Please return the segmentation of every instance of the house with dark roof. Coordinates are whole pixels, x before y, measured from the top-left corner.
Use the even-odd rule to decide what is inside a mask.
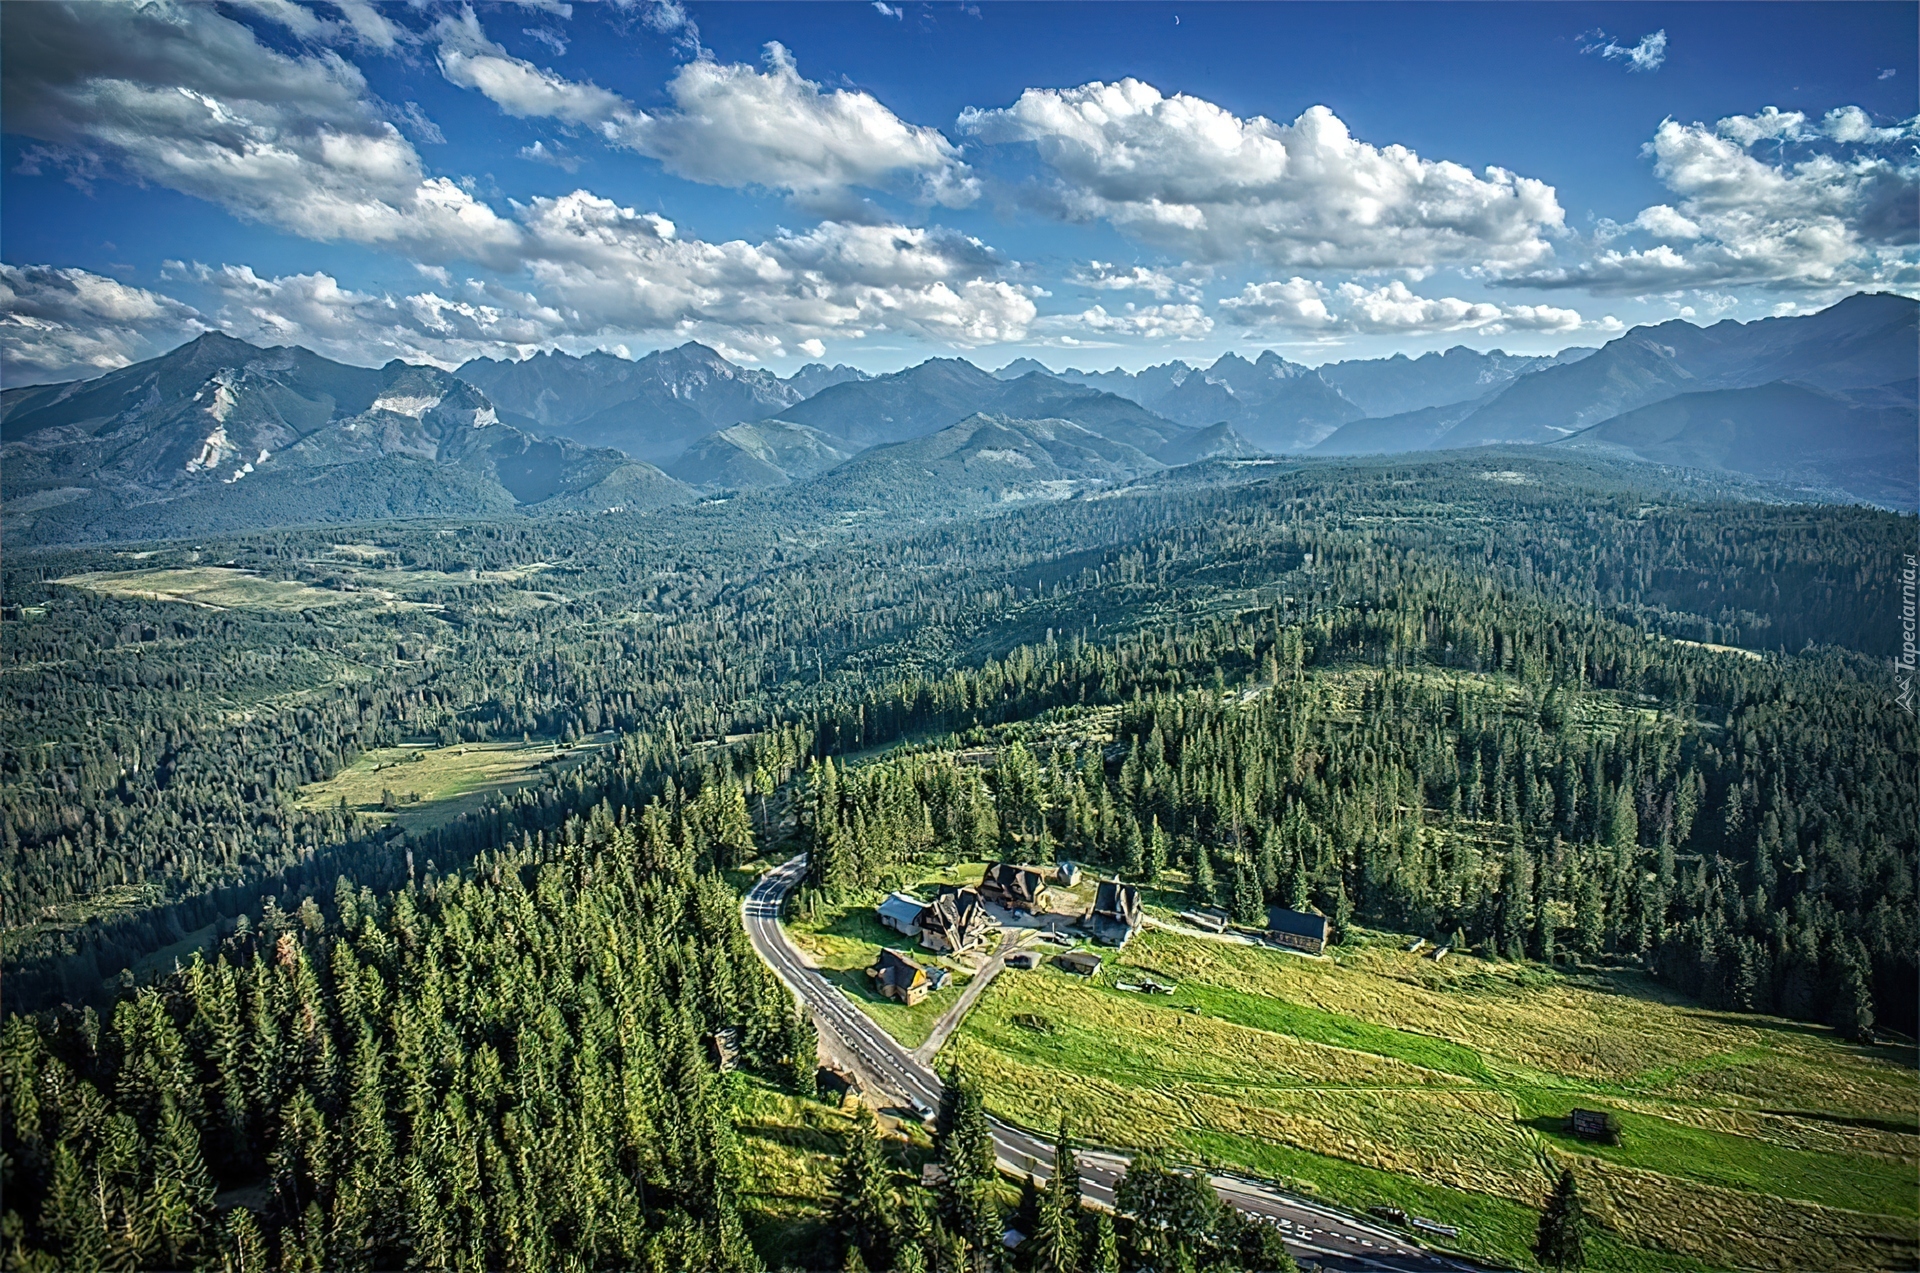
[[[996,863],[986,866],[978,892],[982,898],[1016,912],[1035,913],[1049,909],[1050,896],[1046,887],[1046,878],[1038,871],[1007,863]]]
[[[868,970],[868,976],[874,981],[876,991],[883,997],[912,1007],[924,1000],[932,988],[926,969],[900,952],[882,948],[874,966]]]
[[[876,918],[884,927],[908,937],[916,937],[920,934],[919,918],[926,904],[911,895],[896,892],[888,895],[875,909]]]
[[[1273,944],[1315,955],[1321,954],[1327,942],[1329,925],[1326,917],[1316,913],[1305,913],[1274,906],[1268,908],[1266,939]]]
[[[1095,940],[1104,945],[1123,947],[1144,923],[1144,914],[1138,888],[1115,880],[1104,880],[1099,883],[1093,905],[1088,914],[1087,926]]]
[[[978,947],[986,938],[991,920],[976,889],[944,886],[932,902],[921,910],[917,920],[921,944],[931,950],[960,954]]]

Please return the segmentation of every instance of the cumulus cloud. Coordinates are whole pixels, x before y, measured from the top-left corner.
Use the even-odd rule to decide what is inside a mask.
[[[1572,332],[1585,326],[1608,330],[1619,329],[1611,317],[1589,325],[1576,310],[1540,305],[1509,305],[1447,297],[1432,298],[1416,294],[1400,279],[1372,289],[1350,281],[1331,289],[1320,283],[1297,277],[1288,280],[1248,284],[1238,296],[1224,299],[1220,306],[1231,319],[1249,328],[1275,327],[1330,333],[1399,334],[1464,331],[1493,335],[1516,331]]]
[[[0,264],[0,380],[9,385],[96,375],[151,356],[204,329],[207,324],[195,309],[172,298],[79,269]]]
[[[440,67],[448,80],[482,93],[511,116],[554,120],[591,129],[608,143],[658,159],[672,174],[704,184],[737,188],[756,186],[784,190],[808,206],[844,213],[854,206],[851,189],[907,189],[931,201],[960,207],[978,197],[978,184],[952,144],[937,129],[905,123],[868,93],[844,89],[829,90],[801,76],[790,53],[778,42],[767,44],[761,67],[699,59],[683,65],[665,86],[674,108],[656,112],[641,111],[616,93],[565,77],[513,55],[487,38],[470,10],[437,25]]]
[[[262,45],[248,28],[207,6],[157,2],[146,6],[33,4],[9,12],[0,89],[8,130],[45,142],[77,166],[112,164],[132,176],[219,204],[243,219],[262,221],[312,239],[391,245],[438,256],[496,257],[514,240],[513,228],[451,180],[426,177],[413,146],[372,109],[361,72],[331,52],[288,56]]]
[[[766,342],[834,336],[861,337],[874,330],[904,331],[965,347],[1019,339],[1035,316],[1032,290],[993,277],[1000,259],[979,240],[940,229],[826,222],[805,233],[783,235],[762,243],[714,243],[681,237],[672,222],[578,190],[567,197],[533,200],[524,219],[532,251],[527,265],[540,293],[565,309],[576,331],[685,330],[702,323],[722,326]]]
[[[1530,273],[1504,281],[1517,286],[1576,286],[1603,292],[1638,294],[1704,286],[1753,285],[1823,290],[1911,281],[1920,265],[1914,251],[1920,239],[1920,161],[1891,147],[1917,134],[1915,120],[1878,126],[1862,109],[1849,106],[1830,111],[1815,125],[1803,113],[1769,108],[1753,115],[1726,117],[1713,126],[1664,121],[1647,147],[1657,176],[1678,199],[1644,209],[1629,227],[1610,227],[1605,238],[1634,229],[1661,241],[1640,248],[1606,248],[1575,267]],[[1766,142],[1777,163],[1748,152]]]
[[[846,89],[827,90],[800,75],[790,53],[778,42],[766,45],[762,68],[701,60],[685,64],[666,85],[675,109],[656,113],[632,112],[608,130],[610,140],[660,160],[670,173],[701,183],[734,187],[757,185],[786,190],[803,199],[832,202],[852,186],[883,190],[905,182],[924,198],[950,206],[965,206],[978,196],[978,184],[954,147],[937,129],[905,123],[868,93]]]
[[[1665,62],[1668,42],[1666,32],[1662,29],[1644,36],[1635,44],[1623,46],[1596,29],[1579,37],[1588,41],[1581,49],[1582,54],[1596,54],[1607,60],[1625,62],[1630,72],[1653,72]]]
[[[1275,326],[1303,329],[1330,328],[1337,323],[1327,304],[1329,292],[1322,284],[1298,277],[1284,281],[1277,280],[1247,285],[1238,296],[1223,299],[1220,304],[1230,317],[1250,327]]]
[[[1051,174],[1051,184],[1027,191],[1028,201],[1070,220],[1106,220],[1122,231],[1206,262],[1248,257],[1281,267],[1422,268],[1445,263],[1475,263],[1498,269],[1522,268],[1550,255],[1549,237],[1563,229],[1564,214],[1550,185],[1491,166],[1479,174],[1455,163],[1425,160],[1401,145],[1377,147],[1353,138],[1343,122],[1324,106],[1313,107],[1285,126],[1263,117],[1239,118],[1213,103],[1183,94],[1169,97],[1139,80],[1062,89],[1027,89],[1011,107],[963,112],[958,129],[990,145],[1031,144]]]
[[[1122,336],[1159,341],[1200,339],[1212,331],[1214,323],[1197,304],[1168,304],[1141,306],[1129,303],[1117,312],[1109,312],[1104,306],[1096,305],[1078,313],[1049,315],[1036,325],[1047,331],[1080,331],[1103,336]]]
[[[1128,268],[1097,260],[1090,260],[1071,271],[1067,279],[1075,285],[1095,290],[1110,291],[1143,291],[1163,299],[1177,292],[1189,299],[1198,299],[1197,289],[1176,279],[1167,271],[1136,265]]]

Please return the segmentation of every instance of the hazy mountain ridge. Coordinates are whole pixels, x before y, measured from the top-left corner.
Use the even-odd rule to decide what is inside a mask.
[[[615,450],[590,448],[568,438],[539,437],[500,421],[496,406],[476,387],[436,368],[395,362],[376,369],[347,366],[294,347],[262,348],[210,333],[168,354],[88,381],[9,392],[0,415],[5,465],[0,480],[10,531],[102,538],[344,519],[497,513],[517,508],[654,507],[692,497],[683,485]]]
[[[657,460],[673,457],[706,433],[738,423],[768,418],[834,385],[868,378],[852,367],[809,364],[785,380],[764,369],[740,367],[706,345],[692,342],[630,360],[599,351],[576,357],[552,350],[517,362],[475,358],[454,373],[483,391],[504,411],[521,418],[536,431],[563,435],[591,445],[612,446],[638,458]]]
[[[934,359],[883,377],[815,364],[784,380],[693,343],[638,359],[548,354],[513,364],[470,362],[457,375],[426,366],[351,367],[294,347],[263,349],[211,333],[158,358],[84,381],[0,393],[1,493],[9,533],[60,541],[351,519],[660,507],[708,491],[825,482],[828,493],[968,504],[1136,478],[1161,467],[1276,452],[1336,456],[1548,442],[1627,458],[1734,473],[1911,508],[1919,302],[1893,294],[1858,295],[1811,316],[1697,326],[1679,321],[1633,330],[1600,349],[1536,359],[1468,351],[1305,367],[1268,352],[1251,361],[1229,353],[1204,370],[1173,362],[1137,372],[1047,372],[1021,359],[992,374],[960,358]],[[965,450],[985,421],[1026,441]],[[1361,406],[1425,404],[1381,416]],[[1485,385],[1479,396],[1428,404]],[[896,449],[939,436],[931,450]],[[915,463],[927,489],[910,490]]]

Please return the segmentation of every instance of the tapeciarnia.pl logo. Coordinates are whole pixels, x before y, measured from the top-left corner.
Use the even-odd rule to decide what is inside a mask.
[[[1900,706],[1911,714],[1915,712],[1914,680],[1917,659],[1920,655],[1916,648],[1916,581],[1917,563],[1915,554],[1906,554],[1902,576],[1902,599],[1901,614],[1902,636],[1901,652],[1894,665]]]

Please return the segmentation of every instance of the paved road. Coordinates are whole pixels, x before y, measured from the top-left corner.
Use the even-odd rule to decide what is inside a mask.
[[[779,921],[780,903],[805,873],[805,858],[802,854],[765,873],[743,900],[743,919],[754,948],[811,1011],[817,1026],[861,1071],[864,1082],[932,1110],[938,1110],[943,1084],[931,1068],[914,1057],[833,986],[794,948]],[[1240,1210],[1279,1223],[1295,1256],[1340,1271],[1393,1270],[1402,1273],[1433,1273],[1438,1270],[1480,1273],[1476,1267],[1421,1250],[1404,1236],[1324,1207],[1286,1195],[1260,1182],[1216,1175],[1212,1182],[1223,1199]],[[996,1119],[991,1121],[998,1158],[1004,1169],[1047,1179],[1053,1158],[1050,1140]],[[1128,1161],[1120,1155],[1089,1150],[1078,1155],[1083,1197],[1110,1208],[1114,1188]]]
[[[960,997],[936,1023],[927,1040],[911,1053],[914,1060],[928,1066],[983,992],[1005,968],[1006,958],[1018,944],[1014,933],[1002,933],[992,955],[974,975]]]

